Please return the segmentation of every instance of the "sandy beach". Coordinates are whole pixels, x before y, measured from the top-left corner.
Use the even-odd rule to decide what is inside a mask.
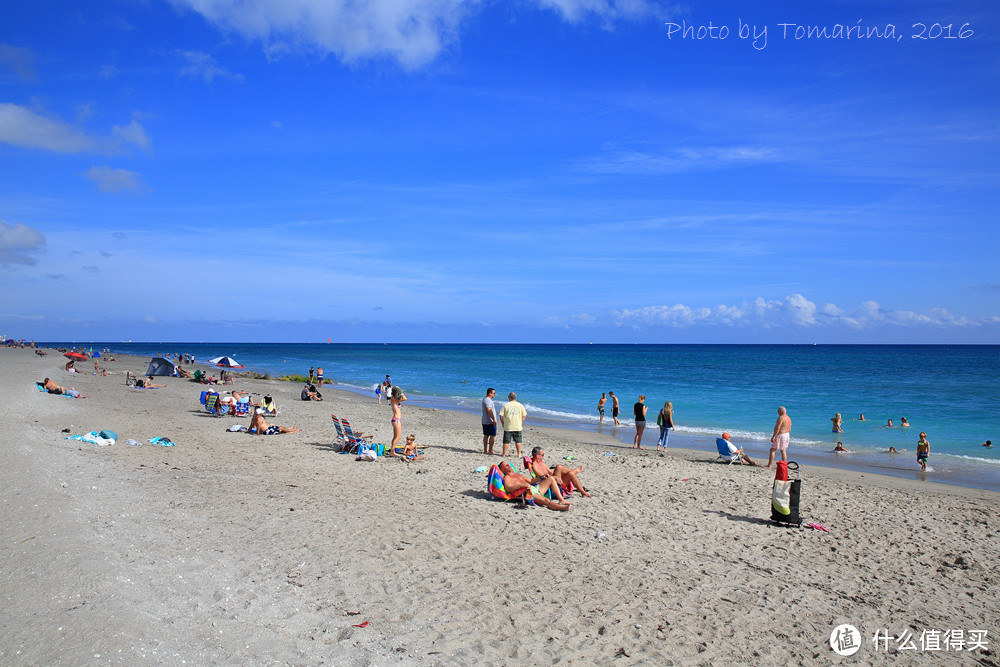
[[[148,359],[118,355],[108,377],[65,373],[61,354],[38,357],[31,350],[1,349],[0,382],[10,434],[0,452],[4,512],[0,662],[10,665],[155,664],[323,665],[424,664],[660,664],[664,665],[997,664],[1000,578],[1000,493],[823,468],[803,467],[802,515],[829,530],[775,528],[768,523],[772,473],[759,467],[721,465],[704,452],[673,449],[665,456],[634,452],[608,436],[525,424],[526,447],[543,445],[550,464],[572,455],[593,498],[574,497],[569,513],[491,500],[480,467],[499,461],[482,455],[479,419],[474,415],[404,405],[403,430],[429,449],[427,461],[409,464],[385,458],[368,464],[332,450],[334,412],[384,443],[391,438],[389,407],[365,396],[323,388],[324,402],[301,402],[298,383],[239,379],[234,387],[274,396],[281,411],[272,423],[303,428],[300,433],[259,437],[225,430],[250,419],[210,416],[197,401],[202,385],[177,378],[159,378],[162,389],[127,388],[124,371],[143,372]],[[840,657],[829,646],[831,632],[844,622],[858,627],[864,644],[854,656]],[[65,437],[105,428],[118,432],[117,444],[103,447]],[[32,383],[47,377],[88,397],[75,399],[38,392]],[[944,649],[928,648],[935,632],[954,638]],[[893,636],[880,647],[870,640],[879,629]],[[987,648],[964,645],[982,630]],[[166,448],[146,441],[162,435],[177,444]],[[915,649],[895,639],[909,632]]]

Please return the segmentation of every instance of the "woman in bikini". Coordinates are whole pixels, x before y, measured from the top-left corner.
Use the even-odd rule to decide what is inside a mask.
[[[385,456],[391,457],[398,456],[395,452],[396,446],[402,435],[401,414],[401,403],[407,400],[399,386],[393,386],[391,392],[390,399],[390,403],[392,410],[391,424],[393,429],[393,436],[390,447]]]

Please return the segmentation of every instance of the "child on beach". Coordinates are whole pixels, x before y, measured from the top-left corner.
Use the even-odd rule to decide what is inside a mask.
[[[926,471],[929,454],[929,443],[926,439],[927,434],[922,431],[919,435],[916,458],[921,467],[922,471]]]
[[[418,461],[424,459],[425,455],[418,453],[418,449],[415,440],[415,435],[409,434],[406,438],[406,442],[403,454],[403,460],[409,462]]]

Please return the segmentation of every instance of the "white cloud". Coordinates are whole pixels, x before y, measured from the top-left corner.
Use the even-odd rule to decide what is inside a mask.
[[[102,192],[114,194],[130,194],[137,195],[146,194],[149,190],[148,186],[143,182],[139,173],[122,169],[115,169],[108,166],[93,166],[83,175],[96,184]]]
[[[582,170],[594,173],[656,175],[677,173],[700,169],[716,169],[779,161],[783,159],[776,151],[767,148],[747,146],[732,146],[728,147],[681,147],[657,154],[633,151],[619,151],[583,162],[580,166]]]
[[[665,15],[666,9],[660,5],[642,0],[537,0],[540,6],[556,10],[564,20],[574,23],[582,21],[591,16],[601,19],[607,24],[619,19],[631,19],[654,15],[659,16]]]
[[[60,120],[47,118],[21,106],[7,103],[0,103],[0,142],[27,148],[39,148],[64,153],[72,153],[96,149],[96,141],[77,128]]]
[[[22,78],[26,80],[34,80],[36,76],[35,71],[35,59],[34,54],[30,49],[15,47],[3,42],[0,46],[0,67],[9,69]]]
[[[151,150],[151,143],[141,124],[135,118],[126,126],[113,126],[111,133],[107,138],[90,136],[79,127],[55,118],[47,117],[22,106],[0,102],[0,142],[31,149],[42,149],[62,153],[97,152],[112,153],[119,152],[126,143],[147,150]],[[93,111],[87,104],[77,109],[81,120],[85,119]]]
[[[815,303],[798,294],[792,294],[782,299],[766,300],[762,297],[737,305],[719,305],[713,308],[703,307],[693,308],[683,304],[651,306],[633,310],[617,310],[604,317],[586,316],[586,320],[579,316],[569,318],[578,324],[590,323],[597,324],[612,323],[616,325],[636,328],[651,327],[672,327],[676,328],[696,326],[737,327],[766,330],[788,327],[800,330],[836,327],[845,327],[856,330],[867,330],[886,327],[973,327],[993,324],[1000,319],[995,316],[977,319],[954,315],[942,308],[933,308],[924,313],[902,310],[884,310],[876,301],[865,301],[852,311],[846,311],[829,302],[819,309]]]
[[[216,77],[227,78],[242,82],[245,78],[240,74],[232,73],[223,67],[209,54],[203,52],[187,51],[178,52],[187,64],[181,69],[181,75],[196,79],[200,79],[207,83],[212,83]]]
[[[33,265],[37,261],[29,255],[38,251],[47,243],[45,237],[37,230],[20,223],[11,226],[0,219],[0,265],[20,264]]]
[[[129,125],[125,126],[114,126],[112,130],[112,134],[123,142],[134,145],[147,151],[151,149],[151,143],[142,126],[137,120],[133,119]]]
[[[173,0],[175,5],[192,9],[220,29],[237,33],[249,40],[260,40],[268,52],[309,51],[335,55],[346,63],[386,57],[396,60],[405,68],[416,68],[431,62],[445,47],[457,40],[462,19],[481,4],[480,0],[368,0],[364,2],[343,0]],[[662,6],[645,0],[535,0],[539,6],[556,11],[565,21],[576,22],[593,15],[608,24],[622,18],[633,19],[662,13]]]

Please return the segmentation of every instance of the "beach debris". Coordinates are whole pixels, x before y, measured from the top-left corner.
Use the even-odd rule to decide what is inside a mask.
[[[354,616],[359,615],[362,613],[359,611],[348,611],[347,610],[346,615],[350,616]]]
[[[148,440],[149,443],[157,445],[161,445],[166,447],[173,446],[177,445],[167,437],[162,437],[158,436]]]
[[[365,628],[369,626],[369,620],[368,622],[367,620],[362,623],[353,625],[353,627],[361,628]]]
[[[819,524],[815,523],[807,523],[806,526],[820,531],[830,533],[829,529]]]
[[[605,533],[601,532],[597,532],[596,534],[596,538],[600,540],[604,540],[607,539],[607,535]]]
[[[616,652],[615,657],[623,656],[626,657],[630,657],[630,656],[623,647],[619,647]]]
[[[476,473],[484,473],[488,471],[488,470],[487,466],[481,466],[476,468],[473,472]]]

